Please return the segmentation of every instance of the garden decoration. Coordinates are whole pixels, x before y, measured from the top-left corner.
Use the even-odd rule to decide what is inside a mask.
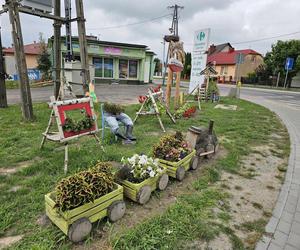
[[[130,158],[124,159],[123,157],[122,162],[123,166],[116,175],[116,180],[117,178],[119,184],[123,185],[125,196],[136,202],[143,204],[147,203],[151,196],[151,192],[157,189],[164,190],[167,186],[169,178],[166,173],[166,169],[160,166],[157,159],[153,159],[145,155],[141,155],[135,154]]]
[[[176,110],[178,107],[179,98],[180,92],[180,85],[181,71],[183,70],[183,66],[185,62],[185,53],[183,47],[183,42],[175,41],[170,41],[168,55],[169,55],[167,84],[166,97],[166,104],[168,108],[170,104],[171,92],[171,87],[173,78],[173,74],[175,71],[176,75],[176,85],[174,101],[174,106]]]
[[[101,104],[102,124],[102,139],[104,136],[103,132],[104,132],[105,127],[105,122],[111,130],[112,133],[118,138],[122,139],[123,144],[134,144],[136,140],[132,133],[133,131],[133,123],[131,119],[128,115],[124,113],[124,109],[121,105],[105,102],[102,107],[102,105]],[[125,134],[122,133],[120,129],[120,125],[123,125],[125,129]]]
[[[199,158],[204,156],[208,158],[209,158],[218,151],[218,140],[216,135],[213,129],[214,121],[211,120],[209,123],[209,128],[192,126],[188,129],[188,133],[187,134],[186,139],[190,146],[196,150],[196,154]]]
[[[203,88],[201,83],[198,84],[188,96],[189,96],[195,93],[196,89],[197,91],[196,96],[195,96],[198,102],[198,106],[200,111],[201,109],[201,101],[204,100],[208,100],[207,94],[209,86],[210,78],[211,75],[217,75],[218,73],[214,68],[212,65],[207,65],[205,69],[200,72],[200,75],[205,75],[206,82],[205,87],[206,88]]]
[[[136,116],[133,122],[134,123],[135,123],[139,116],[152,115],[156,115],[160,125],[163,132],[166,132],[160,116],[162,113],[166,112],[166,113],[174,124],[177,122],[175,120],[168,108],[164,103],[163,98],[163,90],[159,87],[154,89],[153,88],[149,88],[148,90],[148,94],[145,96],[139,96],[139,101],[141,104],[141,106],[139,110],[136,114]]]
[[[198,160],[195,156],[196,150],[192,149],[188,144],[183,138],[182,132],[177,132],[172,135],[166,135],[161,138],[158,144],[153,147],[153,156],[159,159],[159,164],[167,169],[167,174],[172,177],[178,179],[176,180],[182,181],[185,175],[185,172],[190,169],[196,169],[198,166]]]
[[[61,180],[57,185],[54,192],[49,193],[45,195],[46,214],[53,223],[61,229],[63,233],[67,235],[72,242],[79,242],[85,239],[90,234],[92,227],[92,223],[107,216],[112,223],[123,217],[126,208],[123,199],[123,187],[114,182],[111,164],[98,162],[96,165],[88,170],[82,171],[67,178]]]
[[[47,140],[59,143],[64,144],[65,148],[64,173],[68,172],[67,171],[68,165],[68,144],[70,140],[76,139],[82,136],[92,135],[100,145],[104,152],[104,149],[99,138],[98,138],[96,134],[98,131],[96,116],[94,112],[93,103],[89,97],[85,98],[78,99],[74,99],[62,101],[55,101],[54,97],[50,97],[51,101],[48,106],[53,109],[52,110],[48,124],[47,128],[43,134],[43,137],[40,148],[43,148],[44,144]],[[50,132],[51,127],[53,126],[54,120],[56,120],[58,131]]]

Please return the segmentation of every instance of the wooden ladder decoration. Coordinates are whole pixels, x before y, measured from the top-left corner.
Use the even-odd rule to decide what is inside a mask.
[[[50,99],[49,107],[52,109],[47,127],[44,133],[42,133],[43,137],[41,142],[40,149],[42,149],[46,141],[47,140],[59,143],[64,144],[65,148],[64,171],[67,174],[68,166],[68,144],[70,140],[77,139],[82,136],[92,135],[100,146],[104,152],[104,148],[102,145],[100,140],[96,134],[99,130],[97,124],[97,118],[94,111],[92,99],[88,97],[84,98],[67,100],[63,101],[56,101],[53,95]],[[77,132],[69,131],[64,131],[63,128],[66,118],[65,112],[71,110],[75,110],[77,109],[84,110],[87,114],[93,118],[94,122],[93,126],[89,129]],[[50,132],[52,126],[53,126],[56,120],[58,131]]]
[[[164,104],[163,97],[163,91],[161,90],[157,92],[154,92],[149,89],[148,88],[148,93],[146,97],[147,97],[142,104],[139,110],[136,114],[136,116],[133,122],[134,124],[135,122],[139,116],[152,115],[156,115],[157,118],[159,122],[160,126],[164,133],[166,131],[161,119],[159,110],[157,105],[156,100],[158,100],[162,106],[166,109],[166,113],[174,124],[176,123],[176,122],[170,111],[166,105]],[[145,104],[149,101],[151,101],[152,106],[154,110],[155,111],[144,110]]]

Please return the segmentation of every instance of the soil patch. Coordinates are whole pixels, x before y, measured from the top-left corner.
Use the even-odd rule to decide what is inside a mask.
[[[284,159],[274,156],[272,145],[268,146],[263,146],[255,147],[253,151],[258,153],[252,153],[242,159],[240,172],[238,175],[225,172],[222,174],[222,178],[219,183],[220,187],[225,187],[230,195],[229,202],[229,213],[231,217],[229,224],[230,228],[234,230],[236,235],[240,238],[246,247],[253,248],[264,231],[264,227],[272,213],[273,208],[275,205],[281,185],[281,179],[277,177],[279,176],[283,177],[284,173],[280,172],[277,167],[287,163],[287,158]],[[224,249],[229,249],[230,246],[224,245]]]
[[[23,238],[23,235],[19,235],[15,236],[11,236],[0,238],[0,249],[3,249],[8,247],[14,244],[19,241]]]
[[[190,171],[186,173],[186,176],[183,182],[179,182],[175,180],[170,179],[170,183],[166,189],[162,192],[153,192],[150,201],[146,204],[142,206],[128,200],[126,200],[126,212],[124,217],[120,220],[116,222],[111,225],[108,224],[100,229],[93,231],[94,237],[101,239],[94,239],[92,243],[89,243],[88,248],[98,250],[100,245],[102,250],[107,250],[112,248],[109,243],[110,239],[126,230],[131,228],[145,220],[153,217],[157,215],[165,212],[168,207],[176,202],[178,196],[188,193],[193,192],[192,184],[194,180],[198,179],[201,175],[202,171],[208,164],[208,160],[203,158],[198,169],[194,171]],[[220,149],[217,154],[212,157],[212,162],[210,159],[209,163],[212,164],[214,160],[222,158],[226,153],[224,149]],[[83,244],[81,245],[74,245],[73,249],[86,249],[87,245]]]
[[[14,174],[19,171],[30,166],[36,161],[40,160],[40,158],[39,157],[35,157],[34,159],[17,163],[15,166],[6,168],[0,168],[0,175],[7,175]]]

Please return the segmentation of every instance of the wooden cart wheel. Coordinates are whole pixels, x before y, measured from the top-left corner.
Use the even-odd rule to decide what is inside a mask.
[[[182,181],[183,180],[185,175],[185,171],[184,167],[180,166],[179,166],[176,171],[176,178],[177,180]]]
[[[148,185],[146,185],[142,187],[137,194],[137,201],[138,203],[143,205],[144,204],[148,202],[150,198],[151,194],[151,187]]]
[[[124,216],[126,210],[126,206],[124,201],[120,200],[118,201],[114,201],[108,208],[108,217],[111,222],[114,222],[120,219]]]
[[[87,238],[91,231],[92,227],[92,225],[90,221],[86,218],[81,218],[77,220],[76,220],[70,227],[68,231],[68,236],[71,241],[75,243],[79,242]]]
[[[158,186],[158,189],[162,191],[163,190],[165,190],[168,184],[169,178],[169,177],[166,173],[164,174],[159,178],[157,188]]]
[[[192,159],[190,163],[190,169],[192,170],[196,170],[198,168],[199,164],[199,157],[195,155]]]

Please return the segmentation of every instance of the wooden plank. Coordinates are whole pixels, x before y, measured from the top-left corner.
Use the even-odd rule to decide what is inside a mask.
[[[181,160],[177,162],[172,162],[160,159],[159,160],[160,165],[166,168],[167,168],[167,174],[172,177],[175,178],[176,178],[176,172],[178,167],[181,166],[187,171],[189,170],[189,165],[192,158],[196,153],[196,152],[195,148],[191,153]]]
[[[109,200],[113,198],[119,194],[123,193],[123,187],[119,185],[118,184],[118,188],[115,190],[97,199],[93,202],[88,203],[74,209],[67,211],[63,213],[62,214],[65,219],[68,219],[73,217],[84,212]]]
[[[107,209],[114,201],[123,200],[123,195],[119,194],[119,195],[112,198],[91,209],[87,210],[86,211],[75,216],[67,219],[67,221],[70,225],[71,224],[75,221],[79,219],[84,217],[89,218],[100,212],[100,211],[107,210]],[[100,220],[100,217],[99,218]]]
[[[212,154],[216,151],[213,150],[212,151],[204,152],[199,155],[199,156],[203,156],[207,155]]]
[[[88,203],[81,206],[65,212],[62,212],[61,214],[66,220],[78,215],[86,211],[87,210],[92,209],[92,208],[97,206],[123,193],[123,187],[117,184],[114,185],[116,185],[116,189],[113,191],[97,199],[93,202]],[[55,204],[55,202],[52,198],[51,196],[54,195],[54,192],[45,195],[45,201],[52,207],[50,208],[54,208]]]
[[[47,202],[46,204],[46,214],[53,223],[62,230],[63,233],[67,235],[68,231],[69,224],[68,223],[63,217],[56,212],[56,210],[49,206]]]
[[[131,199],[132,200],[137,201],[137,194],[142,187],[146,185],[150,186],[151,187],[151,191],[153,191],[157,188],[157,184],[158,180],[162,174],[167,173],[167,170],[164,166],[164,170],[161,173],[161,174],[152,178],[149,178],[140,183],[133,183],[127,180],[124,180],[120,182],[123,185],[124,189],[124,193],[126,197]]]
[[[163,159],[159,159],[159,162],[169,166],[175,167],[175,168],[181,165],[187,161],[191,160],[192,157],[196,154],[196,150],[194,148],[191,153],[181,160],[177,162],[173,162],[164,160]]]

